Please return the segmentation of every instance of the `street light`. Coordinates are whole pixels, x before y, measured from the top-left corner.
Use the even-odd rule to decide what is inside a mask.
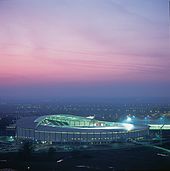
[[[145,124],[146,126],[147,124],[147,117],[144,118]]]
[[[135,119],[135,115],[133,115],[132,118]]]
[[[164,116],[160,117],[160,123],[163,124],[164,122],[164,117],[162,117]]]
[[[162,123],[162,126],[160,126],[160,133],[161,143],[162,145],[162,130],[165,123],[164,122],[164,118],[165,120],[164,116],[163,116],[159,118],[160,122],[161,125]]]

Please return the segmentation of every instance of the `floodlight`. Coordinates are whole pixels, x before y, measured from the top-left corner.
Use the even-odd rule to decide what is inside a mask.
[[[133,129],[134,127],[134,125],[132,124],[127,124],[125,123],[123,124],[126,130],[129,131]]]
[[[127,116],[127,117],[126,121],[129,122],[133,121],[132,120],[131,117]]]

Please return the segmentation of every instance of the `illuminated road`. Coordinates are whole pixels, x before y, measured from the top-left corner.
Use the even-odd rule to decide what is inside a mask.
[[[165,151],[169,153],[170,153],[170,150],[162,147],[156,146],[149,145],[151,146],[149,147],[151,147]]]
[[[132,141],[133,143],[144,146],[154,148],[165,151],[165,152],[170,153],[170,150],[159,146],[148,144],[140,142],[134,141]],[[159,144],[160,144],[160,143],[159,142]]]

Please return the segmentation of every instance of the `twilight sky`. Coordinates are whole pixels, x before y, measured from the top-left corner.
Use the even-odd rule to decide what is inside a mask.
[[[34,97],[79,97],[83,96],[100,98],[105,97],[130,97],[139,96],[146,97],[163,96],[170,97],[170,58],[169,23],[168,0],[0,0],[0,97],[17,97],[21,98]]]

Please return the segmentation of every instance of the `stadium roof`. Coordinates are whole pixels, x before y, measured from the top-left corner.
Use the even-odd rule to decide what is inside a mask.
[[[50,115],[42,116],[36,119],[34,122],[37,123],[37,126],[41,125],[56,126],[61,126],[78,127],[96,127],[96,126],[100,127],[105,126],[109,127],[112,126],[116,126],[114,125],[118,123],[111,122],[101,121],[95,119],[78,116],[65,114],[59,114],[57,115]]]
[[[89,129],[98,130],[108,130],[108,131],[112,129],[119,130],[124,130],[128,131],[134,129],[144,129],[147,127],[145,126],[137,126],[129,123],[113,122],[102,121],[91,118],[89,118],[78,116],[66,114],[58,114],[56,115],[48,115],[37,117],[29,117],[23,118],[17,121],[17,126],[21,127],[22,128],[33,129],[37,130],[54,131],[62,129],[62,130],[83,129],[84,131],[88,131]]]

